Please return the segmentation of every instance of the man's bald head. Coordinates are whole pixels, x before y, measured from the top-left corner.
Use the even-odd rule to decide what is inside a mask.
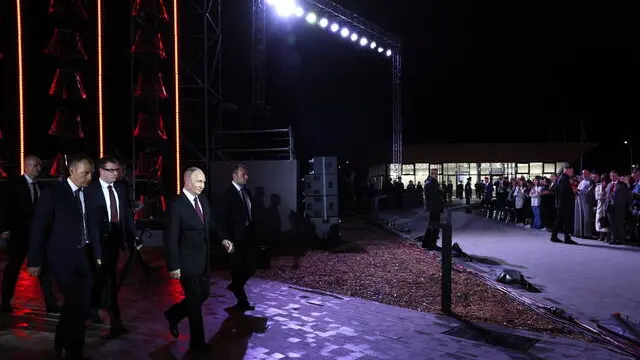
[[[41,159],[39,157],[32,155],[26,155],[24,161],[24,173],[32,179],[36,179],[40,175],[42,167]]]

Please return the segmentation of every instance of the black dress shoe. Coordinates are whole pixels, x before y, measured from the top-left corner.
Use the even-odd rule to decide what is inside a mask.
[[[549,240],[552,242],[558,243],[562,243],[562,242],[559,238],[555,237],[553,237]]]
[[[211,352],[213,348],[211,344],[205,343],[193,343],[195,344],[190,344],[189,351],[201,353]]]
[[[130,333],[130,331],[121,324],[123,323],[117,323],[116,325],[112,325],[110,330],[106,337],[107,340],[110,340],[118,338],[118,337],[126,335]]]
[[[255,306],[251,305],[248,301],[243,301],[245,302],[237,302],[239,303],[235,306],[239,309],[243,311],[251,311],[255,310]]]
[[[577,245],[577,242],[574,241],[570,238],[565,238],[564,243],[567,244],[573,245]]]
[[[164,316],[168,323],[170,332],[173,337],[178,338],[179,336],[179,334],[178,323],[171,319],[171,317],[165,311]]]
[[[61,309],[59,306],[55,305],[50,305],[52,306],[46,306],[46,312],[50,314],[59,314],[61,313]]]
[[[55,359],[58,360],[66,360],[70,359],[69,354],[65,349],[55,349]]]

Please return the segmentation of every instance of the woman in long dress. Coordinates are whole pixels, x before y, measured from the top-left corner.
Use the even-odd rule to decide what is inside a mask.
[[[609,231],[607,227],[602,222],[608,220],[606,210],[606,188],[609,183],[609,178],[607,174],[603,174],[600,179],[600,181],[595,188],[595,197],[597,201],[595,224],[596,232],[600,233],[599,234],[599,240],[603,241],[607,240]]]
[[[593,210],[595,205],[594,184],[590,173],[585,170],[583,173],[584,178],[579,183],[575,191],[576,197],[575,202],[574,225],[574,236],[588,239],[593,238],[594,218]]]

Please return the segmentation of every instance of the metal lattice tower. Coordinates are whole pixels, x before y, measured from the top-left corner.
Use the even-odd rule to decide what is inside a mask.
[[[192,163],[204,163],[205,168],[209,169],[210,161],[215,159],[213,134],[216,128],[221,127],[223,102],[222,95],[221,56],[222,34],[221,11],[221,0],[182,0],[181,4],[180,29],[180,73],[181,79],[180,88],[182,103],[183,134],[180,135],[183,146],[184,159]]]
[[[392,63],[393,69],[392,77],[393,85],[393,145],[392,162],[395,164],[402,164],[403,159],[402,118],[402,107],[401,84],[401,54],[398,47],[398,50],[393,55]]]
[[[366,33],[369,38],[393,50],[392,60],[392,71],[393,111],[392,120],[393,133],[392,148],[392,161],[395,166],[401,166],[403,154],[402,135],[401,77],[401,65],[400,40],[359,16],[328,0],[300,0],[303,4],[312,9],[332,16],[351,28]],[[252,0],[252,58],[251,89],[252,103],[265,106],[265,69],[266,47],[266,31],[265,0]]]
[[[252,43],[251,66],[251,104],[260,107],[265,106],[265,97],[266,59],[266,23],[265,0],[252,0]]]

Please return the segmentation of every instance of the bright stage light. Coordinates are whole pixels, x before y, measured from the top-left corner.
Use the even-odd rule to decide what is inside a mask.
[[[319,22],[319,26],[323,28],[326,28],[328,25],[328,20],[326,18],[322,18]]]
[[[339,25],[337,23],[333,23],[330,28],[331,31],[335,33],[336,32],[339,30]]]
[[[298,7],[293,0],[272,0],[270,4],[274,6],[278,15],[282,17],[288,17],[296,13]]]
[[[385,56],[391,56],[392,55],[392,51],[391,50],[387,50],[385,54],[387,55]]]
[[[363,37],[364,38],[361,38],[359,43],[360,43],[361,46],[363,46],[367,45],[368,41],[367,39]]]
[[[385,50],[381,47],[378,47],[377,51],[380,53],[381,53]]]
[[[303,11],[302,7],[298,6],[295,9],[295,15],[298,17],[302,17],[304,14],[304,9]]]
[[[317,19],[317,16],[313,13],[309,13],[305,18],[305,19],[309,24],[313,24],[316,23]]]
[[[350,32],[349,31],[347,28],[342,28],[341,32],[340,30],[340,35],[344,38],[348,37]]]
[[[356,41],[358,39],[358,35],[354,33],[353,33],[350,38],[352,42],[353,41]]]
[[[377,45],[375,41],[370,43],[370,47],[371,49],[375,49],[377,46]]]

